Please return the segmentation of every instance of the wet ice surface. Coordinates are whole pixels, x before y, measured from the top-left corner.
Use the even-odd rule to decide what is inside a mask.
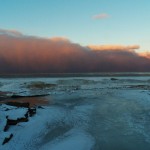
[[[10,142],[2,146],[0,144],[0,148],[5,150],[9,149],[16,150],[20,149],[24,150],[28,149],[35,150],[33,149],[46,150],[87,150],[112,150],[116,149],[127,150],[150,150],[150,87],[149,89],[150,81],[150,77],[115,77],[119,80],[113,80],[109,77],[79,77],[77,78],[38,78],[0,79],[1,84],[0,91],[4,91],[13,92],[24,95],[33,95],[39,93],[48,93],[51,95],[47,99],[51,102],[49,106],[44,106],[44,109],[38,109],[37,114],[26,123],[22,123],[14,127],[11,127],[7,134],[12,133],[15,135]],[[30,84],[43,81],[41,86],[29,88]],[[1,105],[1,118],[4,118],[3,109]],[[43,85],[56,84],[57,85],[52,87]],[[1,138],[5,133],[2,132],[2,127],[1,129]],[[15,110],[11,115],[16,114]],[[3,119],[0,119],[1,122],[4,123]]]

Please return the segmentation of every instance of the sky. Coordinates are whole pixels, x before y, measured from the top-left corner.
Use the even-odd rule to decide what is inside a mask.
[[[146,51],[150,51],[150,45],[149,38],[150,32],[149,28],[150,24],[150,10],[149,8],[150,4],[150,0],[127,0],[123,1],[119,0],[0,0],[0,28],[5,29],[17,30],[25,34],[46,37],[52,37],[56,36],[65,37],[76,43],[83,45],[96,45],[109,44],[134,45],[132,44],[140,45],[140,50]],[[93,18],[102,14],[107,14],[102,17]]]
[[[123,1],[119,0],[0,0],[0,73],[9,73],[22,72],[26,73],[39,72],[82,72],[118,71],[150,71],[150,42],[149,38],[150,32],[149,28],[150,24],[150,1],[146,0],[127,0]],[[35,67],[38,63],[40,67]],[[30,60],[27,64],[26,59]],[[35,56],[31,56],[31,54],[35,54]],[[48,61],[51,57],[52,61]],[[52,60],[54,56],[56,59]],[[38,62],[34,60],[36,58]]]

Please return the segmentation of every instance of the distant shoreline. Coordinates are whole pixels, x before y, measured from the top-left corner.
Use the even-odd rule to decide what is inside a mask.
[[[42,73],[38,74],[40,73],[26,74],[0,74],[0,78],[27,78],[36,77],[34,78],[42,77],[46,78],[51,77],[55,78],[60,77],[116,77],[127,76],[125,77],[130,76],[150,76],[150,72],[105,72],[103,73]]]

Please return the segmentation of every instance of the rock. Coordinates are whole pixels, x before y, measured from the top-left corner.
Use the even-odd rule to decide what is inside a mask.
[[[10,140],[13,136],[13,134],[12,135],[11,133],[9,137],[5,137],[5,138],[2,144],[3,145],[9,142]]]
[[[27,119],[29,115],[28,114],[28,110],[24,116],[25,116]]]
[[[9,119],[8,120],[8,116],[6,117],[7,121],[7,124],[10,125],[16,125],[18,122],[18,118],[17,120]]]
[[[36,108],[29,108],[28,111],[30,117],[32,117],[35,113],[36,115]]]
[[[24,116],[26,117],[17,118],[16,120],[10,119],[9,119],[7,115],[6,117],[7,121],[6,124],[4,128],[4,132],[8,131],[9,127],[12,125],[16,125],[21,122],[28,122],[28,110],[27,112]]]
[[[19,98],[32,97],[41,97],[48,96],[50,94],[46,94],[34,95],[25,96],[19,95],[14,94],[14,95],[11,96],[11,98]]]
[[[8,116],[6,116],[7,121],[5,127],[4,128],[4,132],[8,131],[8,130],[10,126],[11,125],[15,125],[19,122],[16,120],[8,119]]]
[[[36,114],[36,108],[28,108],[28,110],[24,116],[25,117],[17,118],[16,120],[12,119],[9,119],[7,115],[6,117],[7,121],[6,120],[6,124],[4,128],[4,132],[8,131],[8,130],[11,125],[16,125],[21,122],[28,122],[29,118],[28,120],[29,115],[31,117]]]
[[[6,122],[6,124],[3,131],[5,132],[8,131],[9,127],[9,126]]]
[[[44,109],[42,106],[38,106],[38,108],[43,109]]]
[[[22,107],[29,108],[30,104],[29,103],[25,103],[15,102],[6,102],[5,104],[18,107]]]
[[[113,78],[110,79],[113,81],[115,81],[119,79]]]
[[[17,119],[18,123],[21,122],[28,122],[28,118],[26,117],[22,118],[24,117],[20,118]]]

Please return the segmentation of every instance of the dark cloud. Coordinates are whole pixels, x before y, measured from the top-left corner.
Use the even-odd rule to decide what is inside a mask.
[[[23,36],[22,33],[16,30],[10,30],[0,29],[0,35],[5,35],[12,36],[16,37],[15,36],[19,37],[17,36]]]
[[[7,73],[5,74],[14,73],[72,73],[91,72],[95,72],[128,71],[150,71],[150,59],[144,56],[141,56],[133,50],[133,46],[128,46],[129,50],[125,49],[120,49],[114,50],[116,49],[111,49],[95,51],[90,47],[84,47],[77,44],[71,42],[65,38],[52,38],[50,39],[27,36],[21,35],[21,32],[19,36],[12,36],[8,34],[0,34],[0,73]],[[130,48],[132,49],[130,52]]]

